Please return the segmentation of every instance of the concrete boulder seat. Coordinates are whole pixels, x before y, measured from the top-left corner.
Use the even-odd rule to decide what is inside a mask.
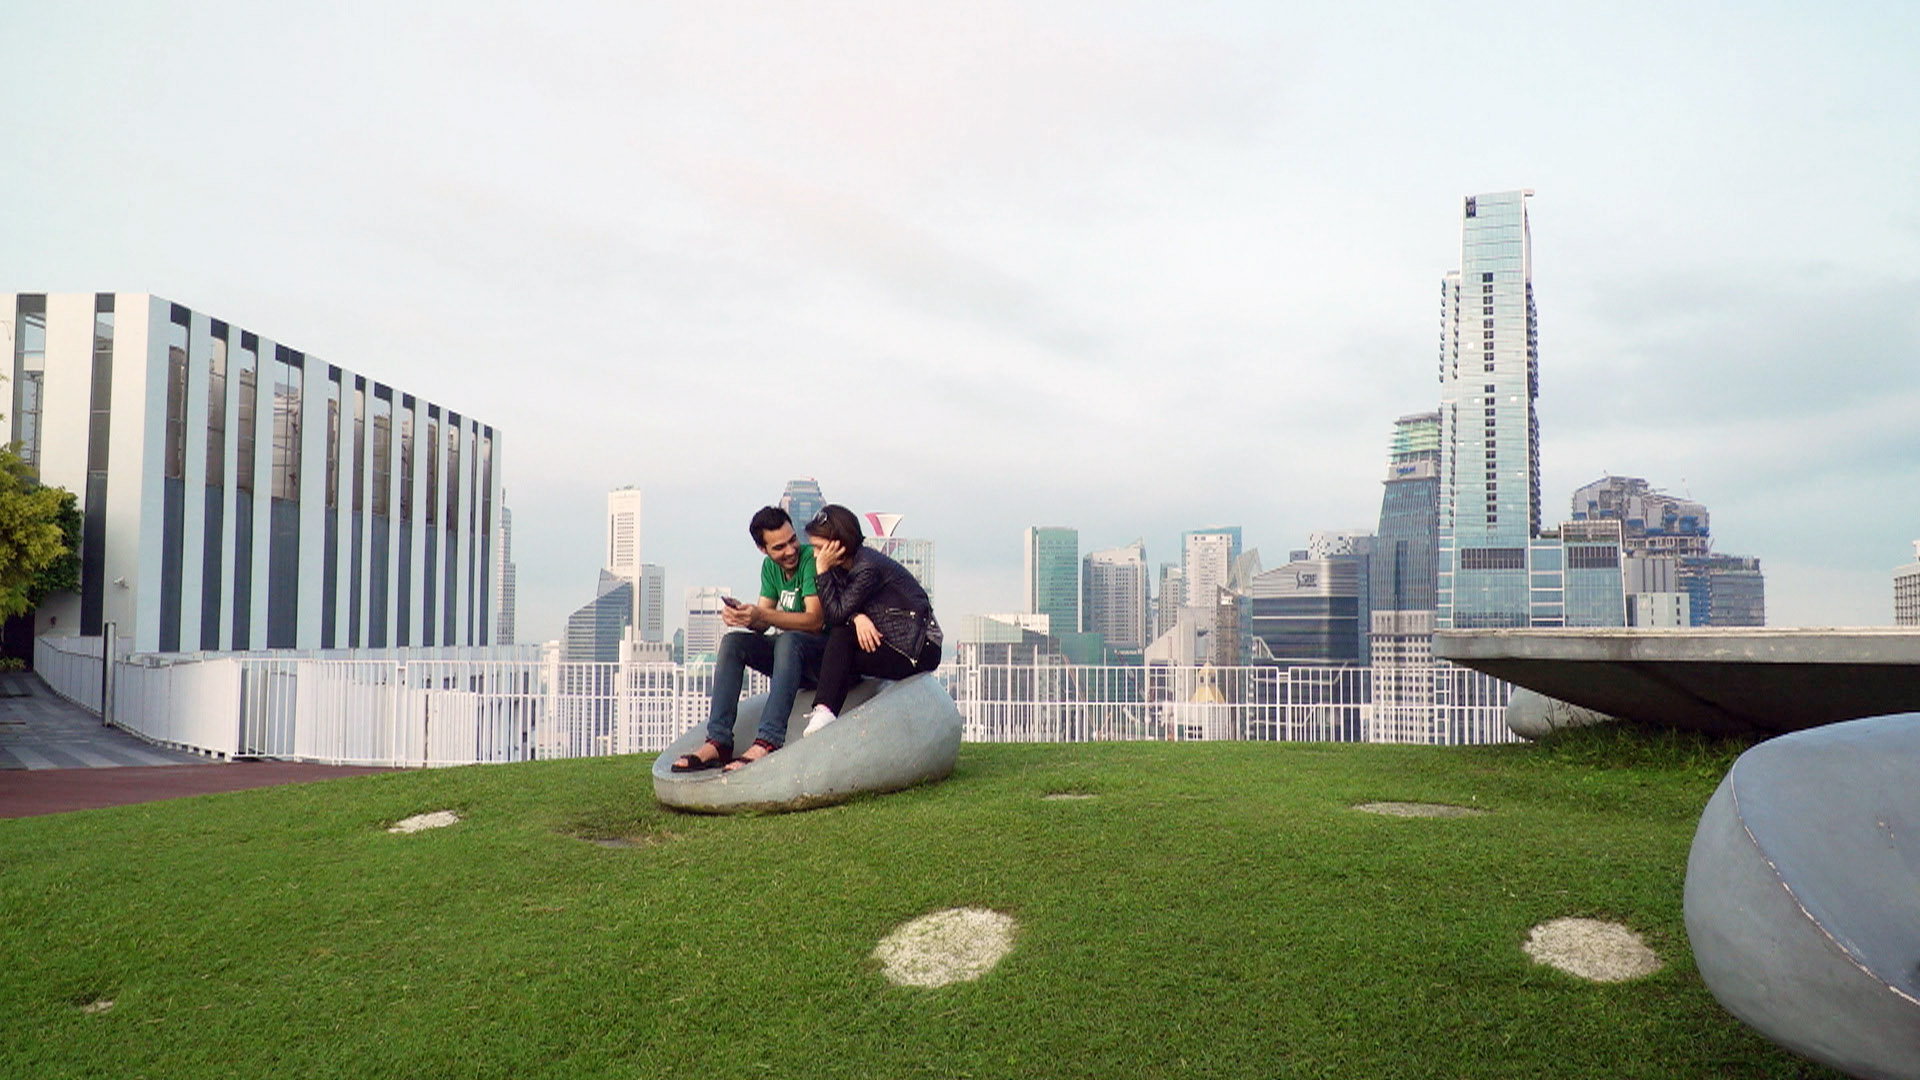
[[[676,774],[669,769],[675,758],[698,749],[705,737],[704,722],[680,736],[656,759],[652,771],[655,795],[667,807],[703,813],[763,812],[801,810],[843,802],[860,794],[894,791],[945,778],[955,768],[963,723],[953,700],[930,672],[898,681],[865,680],[850,692],[838,720],[810,736],[803,736],[804,717],[814,703],[811,690],[797,696],[784,748],[731,773],[716,769]],[[735,729],[737,745],[751,742],[765,704],[765,694],[742,701]]]
[[[1920,712],[1830,725],[1783,736],[1755,746],[1737,760],[1704,810],[1690,854],[1685,887],[1685,923],[1700,972],[1719,1002],[1741,1020],[1796,1053],[1858,1077],[1920,1079]]]

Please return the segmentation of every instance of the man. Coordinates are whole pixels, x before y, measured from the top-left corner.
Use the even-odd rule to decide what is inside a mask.
[[[798,691],[815,685],[825,644],[822,603],[816,592],[814,560],[784,511],[767,505],[753,515],[748,530],[764,557],[758,601],[751,606],[729,599],[721,618],[733,631],[723,635],[716,664],[706,740],[696,752],[680,756],[670,768],[677,773],[724,767],[730,772],[764,757],[784,745],[789,716]],[[732,757],[733,735],[746,666],[769,676],[772,683],[754,744],[737,758]]]

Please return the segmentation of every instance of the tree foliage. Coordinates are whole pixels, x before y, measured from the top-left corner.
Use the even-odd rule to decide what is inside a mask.
[[[0,451],[0,617],[9,618],[29,612],[48,591],[78,588],[77,544],[80,520],[74,493],[40,484],[31,467],[10,448]]]

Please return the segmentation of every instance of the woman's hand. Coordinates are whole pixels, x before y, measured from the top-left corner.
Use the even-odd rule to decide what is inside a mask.
[[[844,551],[843,545],[838,540],[828,540],[814,547],[814,555],[817,574],[826,572],[833,568],[840,560]]]
[[[873,621],[864,613],[854,615],[852,620],[858,644],[863,651],[870,653],[874,652],[882,642],[882,636]]]

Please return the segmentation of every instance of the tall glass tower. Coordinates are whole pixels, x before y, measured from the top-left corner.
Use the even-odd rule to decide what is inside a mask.
[[[1440,413],[1432,412],[1404,416],[1396,422],[1371,569],[1371,596],[1373,610],[1431,612],[1435,607],[1436,510],[1439,480]]]
[[[1438,510],[1437,624],[1441,629],[1563,625],[1563,555],[1556,538],[1542,538],[1539,464],[1537,318],[1533,292],[1527,201],[1532,191],[1519,190],[1466,197],[1464,201],[1461,269],[1445,276],[1442,285],[1440,492]]]
[[[1074,634],[1080,632],[1080,561],[1077,529],[1069,527],[1028,527],[1023,534],[1023,581],[1027,612],[1051,616],[1049,633],[1053,635]]]
[[[818,482],[812,477],[789,480],[777,505],[788,514],[796,533],[803,533],[808,523],[827,504]]]

